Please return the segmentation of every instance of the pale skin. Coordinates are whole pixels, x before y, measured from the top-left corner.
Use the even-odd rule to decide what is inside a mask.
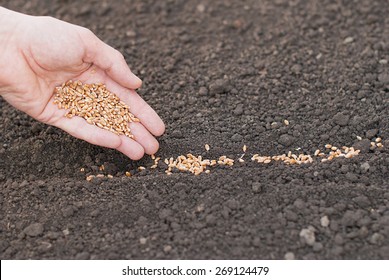
[[[122,54],[97,38],[90,30],[49,17],[33,17],[11,11],[0,7],[0,94],[8,103],[39,121],[59,128],[78,138],[93,144],[118,150],[133,160],[137,160],[143,157],[145,153],[150,155],[157,152],[159,145],[155,137],[163,134],[165,129],[164,123],[157,114],[135,91],[143,82],[131,72]],[[81,117],[64,118],[65,110],[59,110],[53,102],[53,94],[55,87],[70,79],[79,80],[84,83],[104,83],[110,91],[116,94],[119,98],[130,106],[130,110],[136,117],[140,119],[140,123],[131,123],[130,127],[135,140],[116,134],[89,124]]]

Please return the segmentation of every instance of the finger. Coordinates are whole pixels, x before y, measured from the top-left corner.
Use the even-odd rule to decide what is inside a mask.
[[[145,152],[143,148],[140,144],[140,143],[126,136],[122,135],[120,136],[121,142],[121,144],[116,149],[124,154],[133,160],[137,160],[141,159],[144,155]]]
[[[103,42],[98,38],[88,29],[83,29],[82,34],[83,32],[84,37],[83,38],[85,47],[84,62],[90,63],[96,65],[102,69],[116,82],[124,87],[132,89],[136,89],[141,86],[142,82],[136,75],[132,73],[125,60],[122,54],[118,51]]]
[[[62,129],[67,132],[71,135],[75,137],[86,141],[92,144],[114,149],[117,149],[128,157],[134,160],[140,159],[144,154],[144,150],[142,146],[137,142],[127,137],[117,135],[109,131],[88,124],[85,120],[80,117],[74,117],[70,119],[63,117],[58,119],[54,125]]]
[[[133,134],[136,141],[141,144],[144,149],[145,153],[150,155],[154,154],[158,151],[159,147],[159,143],[142,124],[138,123],[130,123],[131,134],[132,133]]]
[[[165,126],[163,122],[156,112],[138,95],[135,91],[124,88],[113,81],[107,80],[106,83],[107,89],[114,93],[124,102],[129,105],[131,113],[135,115],[147,129],[149,131],[155,136],[159,136],[163,134],[165,130]]]

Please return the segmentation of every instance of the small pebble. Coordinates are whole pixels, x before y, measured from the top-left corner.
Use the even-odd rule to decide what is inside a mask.
[[[254,182],[252,185],[252,190],[254,193],[258,193],[261,192],[262,187],[260,183],[258,182]]]
[[[34,223],[25,228],[23,232],[27,235],[31,237],[35,237],[41,235],[43,233],[44,229],[43,225],[40,223]]]
[[[288,252],[284,255],[284,259],[287,260],[294,260],[295,258],[295,256],[293,252]]]
[[[342,113],[337,113],[333,118],[333,122],[338,125],[341,126],[346,126],[348,124],[349,120],[349,116],[346,115]]]
[[[322,228],[323,227],[328,227],[330,222],[328,217],[327,216],[323,216],[320,220]]]
[[[287,147],[291,146],[295,141],[295,138],[293,136],[286,134],[284,134],[279,137],[278,142],[284,146]]]
[[[370,241],[373,244],[381,244],[384,239],[385,239],[383,235],[379,233],[375,233],[371,236]]]
[[[368,170],[369,172],[370,166],[371,165],[367,162],[363,162],[365,163],[362,163],[360,167],[363,172],[366,173]]]
[[[311,247],[315,242],[315,229],[311,226],[307,227],[309,228],[302,229],[299,235],[302,237],[306,244],[310,245]]]
[[[347,44],[351,43],[355,40],[351,37],[348,37],[344,39],[344,43]]]
[[[165,245],[163,250],[164,250],[165,253],[169,253],[172,249],[172,246],[168,245]]]

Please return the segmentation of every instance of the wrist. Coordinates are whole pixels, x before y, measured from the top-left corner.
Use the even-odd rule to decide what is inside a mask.
[[[0,69],[2,69],[0,76],[0,96],[10,91],[9,84],[9,74],[12,73],[13,74],[10,68],[16,61],[12,61],[13,53],[18,49],[17,38],[19,31],[17,30],[20,23],[22,14],[0,7]]]

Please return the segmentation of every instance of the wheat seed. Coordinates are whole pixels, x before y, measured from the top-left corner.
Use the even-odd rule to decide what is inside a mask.
[[[110,131],[118,135],[125,135],[131,138],[134,138],[129,127],[128,123],[140,121],[129,111],[129,107],[123,102],[113,93],[106,89],[106,86],[100,83],[90,84],[84,84],[79,81],[72,82],[71,80],[55,88],[54,104],[58,106],[59,109],[65,109],[69,110],[65,113],[65,117],[70,118],[77,116],[82,117],[86,120],[88,124],[95,125],[100,128]]]

